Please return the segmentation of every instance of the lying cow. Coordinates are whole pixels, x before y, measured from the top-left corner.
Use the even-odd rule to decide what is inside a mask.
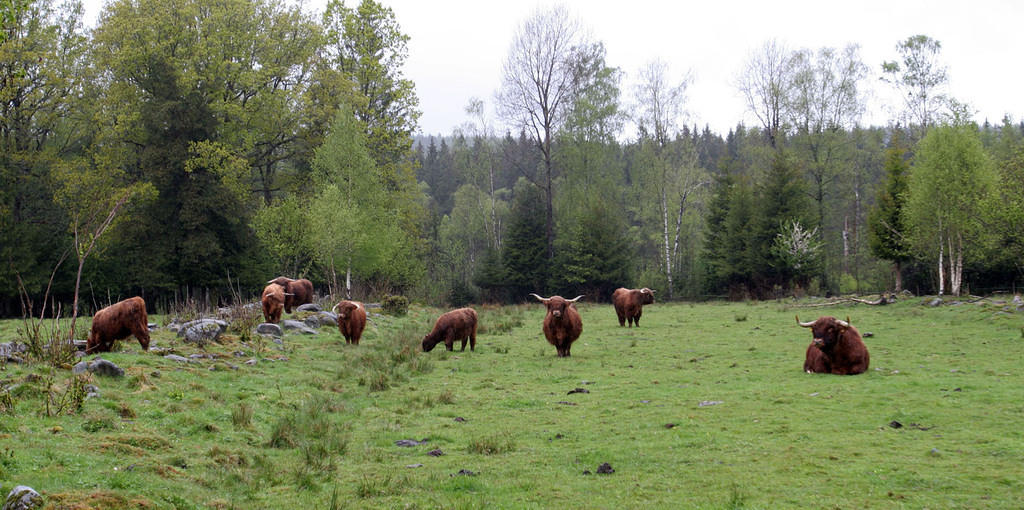
[[[345,339],[347,343],[358,345],[365,327],[367,318],[365,308],[362,303],[347,300],[343,300],[331,309],[337,314],[337,323],[340,332]]]
[[[313,298],[313,283],[306,279],[301,279],[295,280],[282,276],[266,282],[269,284],[276,284],[282,286],[285,292],[284,307],[285,312],[291,313],[293,308],[312,302]]]
[[[580,295],[570,301],[560,296],[553,296],[549,298],[544,298],[536,294],[530,294],[547,307],[547,313],[543,322],[543,331],[548,342],[555,346],[559,357],[569,357],[572,343],[577,340],[582,331],[582,323],[580,315],[574,306],[575,302],[584,296]]]
[[[284,287],[275,283],[271,283],[265,287],[261,297],[262,308],[265,321],[269,323],[279,323],[283,309],[286,297]]]
[[[617,315],[620,326],[625,326],[628,321],[630,328],[635,324],[639,328],[639,321],[641,317],[643,305],[654,303],[654,291],[648,288],[638,289],[634,289],[618,288],[612,295],[612,302]]]
[[[422,339],[422,350],[429,353],[438,343],[443,342],[449,352],[453,350],[455,340],[461,340],[462,344],[461,351],[465,350],[468,340],[471,351],[475,350],[477,323],[477,313],[471,308],[460,308],[442,314],[437,320],[431,332]]]
[[[869,361],[869,354],[859,332],[848,321],[844,321],[831,317],[821,317],[811,322],[800,322],[797,316],[798,325],[812,329],[813,340],[807,349],[805,357],[804,370],[809,373],[828,373],[840,375],[853,375],[863,373],[868,369]]]
[[[148,319],[145,302],[141,297],[132,297],[109,306],[100,310],[94,315],[90,332],[87,341],[86,354],[97,352],[109,352],[113,348],[114,342],[134,335],[144,350],[148,350],[150,342],[148,326]]]

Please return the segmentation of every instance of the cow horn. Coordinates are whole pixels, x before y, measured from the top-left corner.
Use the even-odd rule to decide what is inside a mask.
[[[580,295],[575,298],[567,301],[571,302],[569,303],[574,303],[581,298],[585,296],[586,295]]]
[[[847,317],[847,321],[845,321],[837,319],[836,320],[837,323],[844,328],[849,328],[850,326],[849,321],[849,317]]]
[[[802,327],[812,327],[816,321],[804,322],[799,321],[799,320],[798,316],[795,316],[796,318],[797,323]]]
[[[341,302],[338,303],[332,307],[331,311],[335,313],[336,313],[338,306],[340,306]]]
[[[544,298],[536,294],[532,293],[530,295],[534,297],[538,300],[542,302],[544,302],[548,301],[549,298]]]

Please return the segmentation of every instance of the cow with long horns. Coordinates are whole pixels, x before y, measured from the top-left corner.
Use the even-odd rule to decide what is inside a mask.
[[[824,316],[810,322],[802,322],[796,317],[797,322],[800,326],[812,329],[813,340],[806,350],[804,370],[809,373],[827,373],[839,375],[853,375],[865,372],[869,365],[869,354],[860,334],[849,322],[828,316]]]
[[[627,322],[631,328],[634,324],[639,328],[639,321],[641,317],[643,305],[654,303],[654,291],[646,287],[642,289],[632,289],[620,288],[614,291],[612,295],[612,302],[617,315],[620,326],[625,326]]]
[[[281,276],[267,282],[267,284],[276,284],[282,286],[285,292],[284,307],[285,312],[291,313],[293,308],[312,302],[313,298],[313,287],[312,282],[306,279],[300,279],[296,280]]]
[[[574,305],[583,295],[578,296],[574,299],[568,300],[560,296],[553,296],[548,299],[532,293],[530,294],[546,306],[547,312],[543,322],[543,331],[548,342],[556,347],[559,357],[569,357],[572,343],[577,340],[582,331],[582,323],[581,318]]]
[[[340,334],[345,338],[347,344],[358,345],[367,321],[367,316],[365,308],[363,304],[359,302],[347,300],[342,300],[331,309],[337,314],[337,322]]]

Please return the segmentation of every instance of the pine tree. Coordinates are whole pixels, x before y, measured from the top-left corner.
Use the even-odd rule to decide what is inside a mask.
[[[893,273],[895,280],[895,293],[902,291],[902,265],[913,258],[906,238],[903,211],[908,186],[907,179],[909,164],[906,158],[906,149],[899,140],[899,131],[894,131],[891,146],[887,151],[884,166],[887,176],[884,187],[879,191],[876,205],[869,215],[868,221],[869,231],[869,245],[872,252],[876,257],[893,262]]]
[[[502,257],[506,274],[505,286],[509,289],[513,302],[525,299],[529,293],[546,293],[546,286],[548,271],[546,224],[543,206],[543,196],[540,189],[520,179],[516,186],[516,196],[509,225],[504,240],[504,247]]]
[[[749,253],[757,292],[763,297],[771,296],[779,290],[787,290],[792,283],[806,285],[806,281],[802,282],[794,281],[798,275],[774,249],[776,239],[786,225],[796,220],[805,226],[811,223],[807,220],[809,211],[805,189],[805,184],[799,172],[785,151],[779,150],[774,153],[772,161],[758,192]]]

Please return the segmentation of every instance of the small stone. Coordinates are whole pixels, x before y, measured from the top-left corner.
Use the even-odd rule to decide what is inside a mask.
[[[429,451],[427,454],[431,456],[437,457],[445,455],[444,454],[444,452],[440,449],[436,449]]]
[[[890,428],[898,429],[903,427],[902,423],[899,422],[895,420],[894,420],[889,423]]]
[[[426,444],[428,441],[425,437],[422,441],[418,441],[413,439],[404,439],[395,441],[395,446],[407,447],[420,446],[418,445]]]
[[[456,473],[451,475],[452,477],[457,476],[476,476],[477,474],[478,473],[465,469],[461,469]]]
[[[703,401],[699,403],[699,407],[704,407],[717,405],[722,404],[725,402],[723,401]]]
[[[587,389],[583,388],[576,388],[570,391],[566,394],[583,393],[589,393],[591,392]]]
[[[609,463],[606,462],[601,464],[597,469],[597,474],[611,474],[616,471],[611,467]]]
[[[455,416],[454,421],[459,422],[464,422],[468,421],[464,418],[462,417],[456,417]]]
[[[98,375],[113,377],[124,377],[124,370],[112,362],[99,358],[89,363],[88,368],[89,371]]]
[[[416,463],[418,464],[412,464],[404,466],[407,468],[416,468],[423,467],[423,464],[421,463]]]

